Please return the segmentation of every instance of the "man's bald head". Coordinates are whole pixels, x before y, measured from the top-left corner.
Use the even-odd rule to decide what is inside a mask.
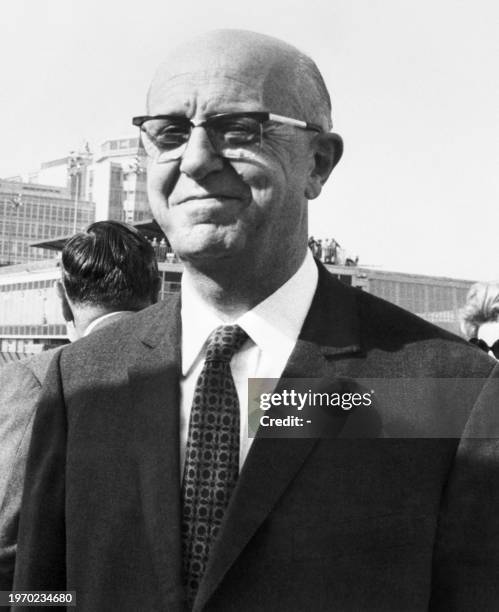
[[[174,49],[159,68],[149,89],[147,102],[148,110],[157,109],[162,99],[178,78],[188,73],[195,76],[200,87],[221,73],[229,79],[241,82],[242,96],[246,85],[248,91],[260,93],[260,99],[250,101],[261,104],[265,110],[320,124],[327,132],[332,128],[330,98],[322,77],[313,60],[291,45],[270,36],[243,30],[215,30],[196,37]]]
[[[302,263],[307,247],[308,201],[317,198],[342,152],[342,139],[331,131],[330,100],[320,73],[312,60],[290,45],[271,37],[246,31],[218,30],[197,37],[172,51],[155,76],[148,95],[148,117],[139,118],[150,153],[148,172],[148,195],[153,214],[174,248],[189,269],[248,294],[248,298],[253,304],[255,284],[262,290],[259,299],[263,299],[290,277]],[[322,125],[322,131],[299,121]],[[264,117],[265,112],[282,117]],[[282,118],[299,120],[297,125]],[[166,155],[160,158],[157,153],[162,150]],[[269,261],[274,264],[269,274]]]

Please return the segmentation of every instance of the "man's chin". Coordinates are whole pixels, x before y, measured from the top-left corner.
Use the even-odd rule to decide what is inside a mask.
[[[214,230],[205,225],[202,227],[198,226],[190,231],[188,235],[181,237],[177,240],[171,240],[172,245],[174,250],[180,259],[184,261],[201,262],[204,260],[209,261],[215,259],[224,259],[232,257],[243,251],[247,242],[245,233],[240,231],[242,228],[226,228],[225,231],[220,231],[220,227]]]
[[[204,262],[208,263],[217,260],[235,258],[243,249],[244,240],[229,240],[205,241],[200,243],[188,244],[190,245],[183,244],[182,247],[175,250],[176,254],[182,261],[200,264]]]
[[[239,249],[217,246],[210,246],[210,247],[195,249],[184,250],[177,254],[181,261],[185,262],[189,262],[197,265],[225,259],[230,259],[236,257],[239,252]]]

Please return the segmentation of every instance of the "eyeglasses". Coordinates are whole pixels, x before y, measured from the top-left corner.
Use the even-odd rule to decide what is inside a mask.
[[[262,145],[264,123],[271,122],[287,125],[304,130],[319,132],[324,131],[319,125],[266,112],[234,112],[214,115],[201,122],[195,123],[185,117],[170,115],[142,116],[134,117],[132,123],[141,129],[142,141],[147,154],[158,163],[162,163],[177,160],[183,155],[193,129],[203,127],[206,131],[211,144],[216,153],[226,158],[235,159],[251,157]]]
[[[486,352],[492,352],[495,357],[499,360],[499,339],[494,342],[492,346],[490,346],[482,339],[474,337],[469,339],[469,342],[482,350]]]

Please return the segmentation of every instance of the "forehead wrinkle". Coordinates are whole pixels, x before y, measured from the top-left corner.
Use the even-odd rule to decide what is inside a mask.
[[[154,106],[169,102],[178,95],[178,103],[189,111],[194,106],[204,111],[213,104],[222,104],[229,107],[231,103],[255,103],[261,107],[263,99],[262,92],[263,88],[261,75],[255,75],[250,78],[237,72],[228,72],[221,69],[211,70],[185,71],[177,74],[171,74],[161,80],[157,79],[152,85],[148,94],[147,103],[148,112]]]
[[[165,78],[163,83],[168,83],[177,81],[183,78],[194,78],[200,82],[209,82],[217,79],[221,79],[231,81],[238,82],[244,85],[252,84],[263,81],[262,76],[257,75],[252,79],[243,79],[241,75],[240,71],[229,71],[221,68],[216,70],[202,69],[191,71],[187,70],[179,73],[172,73]],[[153,82],[153,87],[156,85]]]

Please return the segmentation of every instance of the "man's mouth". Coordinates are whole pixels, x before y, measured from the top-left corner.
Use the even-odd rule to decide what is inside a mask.
[[[189,196],[179,201],[179,205],[180,204],[191,201],[214,200],[238,199],[240,198],[232,195],[215,193],[213,194],[206,194]]]
[[[186,203],[195,202],[211,201],[215,201],[222,202],[229,200],[241,200],[241,198],[237,196],[225,194],[204,194],[200,195],[195,195],[186,197],[181,199],[176,205],[181,205]]]

